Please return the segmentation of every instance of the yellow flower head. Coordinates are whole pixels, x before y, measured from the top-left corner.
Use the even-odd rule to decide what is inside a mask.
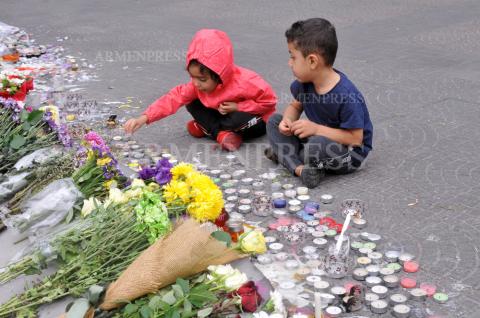
[[[255,254],[262,254],[266,252],[266,242],[264,237],[261,232],[256,230],[252,230],[241,235],[239,239],[239,246],[242,252],[246,253]]]
[[[191,198],[191,190],[187,183],[183,181],[172,181],[164,187],[164,196],[166,200],[167,203],[169,204],[173,203],[179,199],[181,200],[183,204],[187,204],[190,202]]]
[[[202,222],[209,221],[214,221],[220,215],[224,205],[223,196],[221,191],[209,177],[203,174],[197,172],[190,175],[188,181],[192,190],[193,201],[187,208],[188,213],[197,220]]]
[[[48,112],[49,111],[52,115],[52,119],[57,125],[60,123],[59,112],[58,107],[51,105],[47,105],[49,106],[43,106],[38,109],[44,112]]]
[[[106,158],[97,159],[97,165],[100,166],[104,166],[110,163],[112,159],[109,157],[104,157]]]
[[[172,180],[174,181],[180,179],[186,179],[191,173],[196,172],[193,166],[193,165],[186,163],[180,163],[171,169],[172,176]]]

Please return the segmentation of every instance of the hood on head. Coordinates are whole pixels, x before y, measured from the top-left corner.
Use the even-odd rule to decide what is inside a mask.
[[[186,65],[187,69],[191,60],[195,59],[219,75],[224,84],[229,81],[232,76],[233,72],[234,59],[233,54],[233,48],[230,40],[225,32],[214,29],[202,29],[196,33],[191,42],[188,49],[186,59]]]

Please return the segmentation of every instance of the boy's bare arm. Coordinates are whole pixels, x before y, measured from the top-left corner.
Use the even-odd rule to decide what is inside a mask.
[[[283,118],[284,120],[288,120],[291,122],[293,122],[299,119],[303,110],[303,108],[300,102],[296,100],[295,100],[289,104],[285,110],[283,114]]]

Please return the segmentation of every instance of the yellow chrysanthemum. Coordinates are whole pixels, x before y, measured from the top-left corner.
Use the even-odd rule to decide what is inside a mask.
[[[182,181],[172,181],[164,187],[164,195],[166,202],[170,204],[171,203],[179,199],[185,204],[189,203],[191,199],[191,193],[190,195],[191,190],[187,183]]]
[[[197,192],[192,203],[190,203],[187,209],[188,214],[197,220],[201,222],[212,221],[216,220],[221,213],[224,203],[220,189],[211,189],[205,188]]]
[[[185,179],[189,176],[188,175],[195,171],[193,165],[186,163],[180,163],[172,168],[171,170],[172,176],[172,180],[175,181],[179,179]]]

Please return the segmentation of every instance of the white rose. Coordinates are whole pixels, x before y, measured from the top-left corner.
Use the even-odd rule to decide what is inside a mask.
[[[110,188],[109,195],[109,200],[110,200],[114,203],[125,203],[129,200],[128,199],[120,189],[116,188]]]
[[[248,281],[248,276],[247,278],[246,274],[240,273],[239,272],[235,274],[226,278],[224,283],[227,290],[228,291],[233,291],[238,289],[239,288]]]
[[[143,180],[137,178],[133,180],[131,186],[132,190],[134,188],[141,187],[145,187],[145,184]]]
[[[84,217],[88,216],[90,213],[96,209],[96,206],[100,206],[101,204],[98,200],[93,197],[91,197],[87,200],[84,200],[83,206],[81,211],[81,215]]]
[[[234,269],[233,269],[231,265],[220,265],[215,269],[214,274],[218,275],[219,276],[228,276],[232,275],[236,273]]]
[[[262,311],[258,313],[254,313],[253,316],[255,318],[269,318],[270,316],[269,314],[263,311]]]

